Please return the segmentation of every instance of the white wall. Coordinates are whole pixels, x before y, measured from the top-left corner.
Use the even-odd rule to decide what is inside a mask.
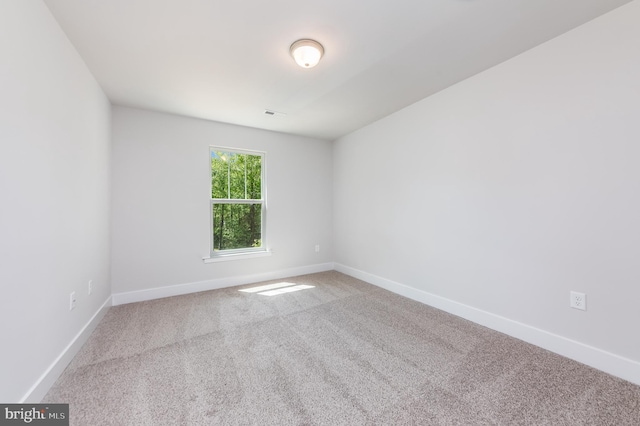
[[[111,294],[109,279],[109,173],[110,105],[100,88],[44,4],[39,1],[1,1],[0,6],[0,138],[2,153],[0,157],[0,282],[2,290],[0,301],[0,334],[3,340],[0,355],[0,402],[16,402],[25,399],[38,400],[66,364],[54,362],[100,309]],[[69,311],[69,295],[72,290],[77,292],[77,308]],[[89,279],[97,286],[91,296],[86,293]],[[35,390],[41,379],[49,383]]]
[[[465,305],[626,358],[635,372],[619,373],[640,383],[640,341],[637,337],[640,313],[640,98],[640,1],[635,1],[581,27],[336,141],[334,153],[334,230],[335,260],[340,266],[384,282],[394,282],[440,299]],[[585,312],[568,308],[569,290],[586,292],[589,309]]]
[[[113,111],[112,279],[115,304],[239,283],[250,277],[268,277],[281,271],[306,271],[300,268],[325,264],[332,260],[331,238],[332,226],[332,146],[329,142],[225,124],[116,106]],[[273,256],[216,263],[204,264],[202,258],[209,253],[209,237],[210,145],[265,151],[267,168],[267,224],[268,246],[274,250]],[[153,288],[190,284],[175,293],[170,290],[148,292]],[[315,244],[320,244],[321,252],[315,253]]]

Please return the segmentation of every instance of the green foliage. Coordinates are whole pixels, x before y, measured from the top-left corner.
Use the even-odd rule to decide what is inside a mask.
[[[261,179],[262,157],[258,155],[243,154],[228,152],[214,151],[211,156],[212,178],[212,198],[217,199],[261,199]]]
[[[214,250],[225,250],[241,248],[261,247],[262,204],[249,201],[245,203],[230,203],[229,200],[262,200],[261,189],[262,156],[245,154],[231,152],[213,151],[211,157],[211,183],[213,203],[213,232]]]

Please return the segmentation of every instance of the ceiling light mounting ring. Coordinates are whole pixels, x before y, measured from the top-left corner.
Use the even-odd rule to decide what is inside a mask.
[[[300,39],[293,43],[290,48],[290,53],[297,64],[304,68],[311,68],[317,65],[324,53],[324,47],[318,42],[311,39]]]

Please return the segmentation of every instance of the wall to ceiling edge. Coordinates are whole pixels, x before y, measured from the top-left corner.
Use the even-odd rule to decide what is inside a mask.
[[[559,37],[334,142],[334,244],[337,269],[539,345],[640,384],[640,340],[631,338],[640,319],[637,301],[640,297],[640,224],[640,167],[640,78],[640,1],[634,1]],[[569,309],[569,291],[587,293],[587,311]]]

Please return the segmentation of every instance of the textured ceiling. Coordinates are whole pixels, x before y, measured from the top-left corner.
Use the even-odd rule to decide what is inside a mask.
[[[371,1],[337,0],[251,0],[239,1],[201,0],[44,0],[112,102],[117,104],[331,140],[348,133],[546,41],[629,1],[625,0],[420,0]],[[325,46],[325,57],[314,69],[301,69],[290,58],[288,50],[291,43],[299,38],[314,38]],[[275,116],[264,115],[265,108],[283,113]]]

